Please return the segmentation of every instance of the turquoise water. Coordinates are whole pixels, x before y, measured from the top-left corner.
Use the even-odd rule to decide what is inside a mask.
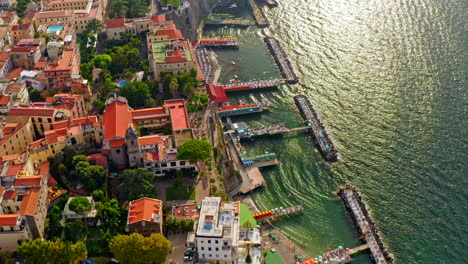
[[[120,81],[116,84],[120,87],[121,87],[125,85],[128,81],[129,80],[123,80],[121,81]]]
[[[61,31],[63,28],[63,26],[52,26],[54,27],[49,27],[47,30],[47,34],[51,34],[52,33]]]
[[[304,216],[277,223],[290,237],[300,243],[307,243],[306,249],[312,256],[325,251],[327,247],[345,246],[352,247],[360,244],[335,192],[342,184],[351,183],[360,189],[369,205],[376,223],[383,234],[384,239],[399,263],[468,263],[467,166],[467,58],[466,1],[401,0],[397,1],[355,0],[300,1],[280,0],[277,8],[264,10],[272,25],[266,29],[251,27],[244,29],[206,29],[205,34],[236,36],[242,42],[239,51],[216,51],[224,68],[221,82],[228,82],[236,73],[240,80],[260,79],[280,76],[262,40],[263,36],[272,35],[280,41],[305,85],[292,87],[283,86],[276,90],[259,93],[241,93],[229,95],[234,104],[241,98],[245,103],[262,100],[270,100],[275,104],[271,112],[259,115],[237,117],[234,121],[245,121],[252,126],[268,125],[281,121],[289,128],[301,126],[301,120],[291,97],[297,94],[305,94],[313,101],[340,153],[341,161],[335,165],[326,164],[306,135],[299,133],[247,142],[243,144],[250,153],[276,152],[281,165],[263,170],[266,187],[253,195],[258,206],[263,209],[301,204],[307,209]],[[217,11],[247,18],[252,18],[243,0],[237,9],[221,8]],[[355,263],[369,263],[368,256],[362,254]],[[236,62],[237,71],[231,73],[232,61]]]

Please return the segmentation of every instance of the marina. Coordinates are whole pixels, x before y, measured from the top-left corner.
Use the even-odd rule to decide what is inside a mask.
[[[265,15],[263,11],[257,4],[255,1],[256,0],[248,0],[248,4],[254,16],[258,27],[262,28],[270,26],[268,20]]]
[[[283,49],[280,44],[275,38],[271,37],[265,37],[264,40],[268,47],[279,68],[282,75],[286,80],[286,82],[293,84],[298,82],[298,78],[294,70],[290,61],[287,56],[287,55]]]
[[[343,200],[345,207],[348,211],[357,229],[358,233],[369,248],[371,255],[371,259],[377,264],[390,264],[395,262],[392,254],[388,253],[388,250],[381,240],[379,231],[377,230],[373,221],[369,213],[367,204],[362,200],[361,195],[353,186],[348,185],[339,189],[338,194]]]
[[[321,153],[322,153],[325,159],[330,162],[334,162],[338,161],[338,153],[335,147],[333,142],[326,131],[324,125],[323,125],[317,112],[312,105],[308,99],[308,98],[303,95],[298,95],[293,98],[304,120],[305,125],[309,127]]]

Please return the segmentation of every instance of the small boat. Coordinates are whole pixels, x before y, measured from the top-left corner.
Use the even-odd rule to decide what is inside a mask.
[[[234,79],[235,77],[237,80],[238,76],[239,75],[234,75]]]
[[[237,69],[233,68],[231,69],[229,70],[231,71],[237,71]]]
[[[239,100],[238,103],[239,105],[243,105],[243,101],[241,100]]]
[[[237,64],[233,61],[231,61],[232,65],[233,65]]]

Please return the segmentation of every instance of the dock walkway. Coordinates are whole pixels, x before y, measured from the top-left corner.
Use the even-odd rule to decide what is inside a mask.
[[[202,47],[221,48],[237,48],[240,46],[240,42],[236,39],[226,38],[222,38],[216,39],[200,39],[197,44],[196,46],[198,47]]]
[[[298,82],[298,78],[287,55],[283,49],[280,45],[280,43],[275,38],[271,37],[265,37],[264,40],[268,47],[278,66],[282,75],[286,80],[289,83],[296,83]]]
[[[307,130],[310,128],[308,127],[301,127],[290,129],[286,127],[281,124],[276,124],[278,125],[264,126],[265,127],[247,129],[239,133],[237,133],[237,137],[240,139],[256,137],[256,136],[271,135],[281,134],[286,133],[300,131]]]
[[[226,92],[243,91],[257,89],[272,88],[277,87],[281,84],[281,80],[279,79],[271,79],[269,80],[256,80],[247,82],[235,83],[228,84],[222,85],[224,89]]]
[[[382,245],[375,236],[374,231],[371,226],[372,226],[369,222],[366,215],[363,213],[361,205],[357,198],[354,190],[350,188],[346,188],[341,190],[343,199],[345,199],[349,207],[352,212],[357,224],[360,229],[369,248],[373,259],[375,263],[380,264],[385,264],[389,263],[384,256],[384,253],[381,247]]]
[[[240,19],[225,19],[217,20],[213,19],[211,20],[207,20],[205,23],[205,25],[219,26],[231,26],[246,27],[251,25],[251,21],[250,20]]]
[[[258,27],[268,27],[269,25],[269,23],[263,11],[257,4],[255,1],[256,0],[248,0],[249,7],[250,7],[257,23]]]

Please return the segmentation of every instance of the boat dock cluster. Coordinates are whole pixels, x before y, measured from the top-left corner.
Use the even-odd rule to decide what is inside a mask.
[[[228,47],[237,48],[240,46],[240,42],[239,41],[235,39],[230,39],[224,38],[222,39],[200,39],[198,42],[197,47],[206,47],[217,48],[221,47],[224,48]]]
[[[304,122],[311,130],[313,136],[318,146],[320,151],[328,162],[334,162],[338,160],[338,153],[334,146],[334,143],[328,135],[323,124],[322,123],[318,114],[308,99],[308,98],[303,95],[298,95],[293,98],[304,120]]]
[[[368,208],[366,204],[362,199],[360,194],[355,187],[348,185],[339,189],[338,194],[343,200],[346,208],[349,212],[360,236],[362,234],[362,239],[369,247],[373,261],[378,264],[395,263],[394,258],[392,254],[388,253],[388,250],[382,242],[380,232],[376,228],[374,222],[370,216]]]
[[[206,80],[207,83],[211,80],[213,72],[213,67],[211,62],[209,58],[208,49],[204,47],[197,47],[199,46],[195,47],[195,54],[197,62],[203,74]]]
[[[291,63],[288,58],[287,55],[281,46],[279,42],[275,38],[271,37],[265,37],[264,40],[267,45],[279,68],[282,75],[286,80],[287,82],[292,84],[298,82],[298,78],[293,68]]]
[[[241,91],[254,89],[271,88],[277,87],[281,84],[281,80],[279,79],[272,79],[270,80],[256,80],[247,82],[237,83],[224,84],[223,87],[226,92],[237,91]]]
[[[255,1],[256,0],[248,0],[249,7],[250,7],[254,16],[258,27],[262,28],[270,26],[269,25],[269,23],[263,11],[257,4]]]

